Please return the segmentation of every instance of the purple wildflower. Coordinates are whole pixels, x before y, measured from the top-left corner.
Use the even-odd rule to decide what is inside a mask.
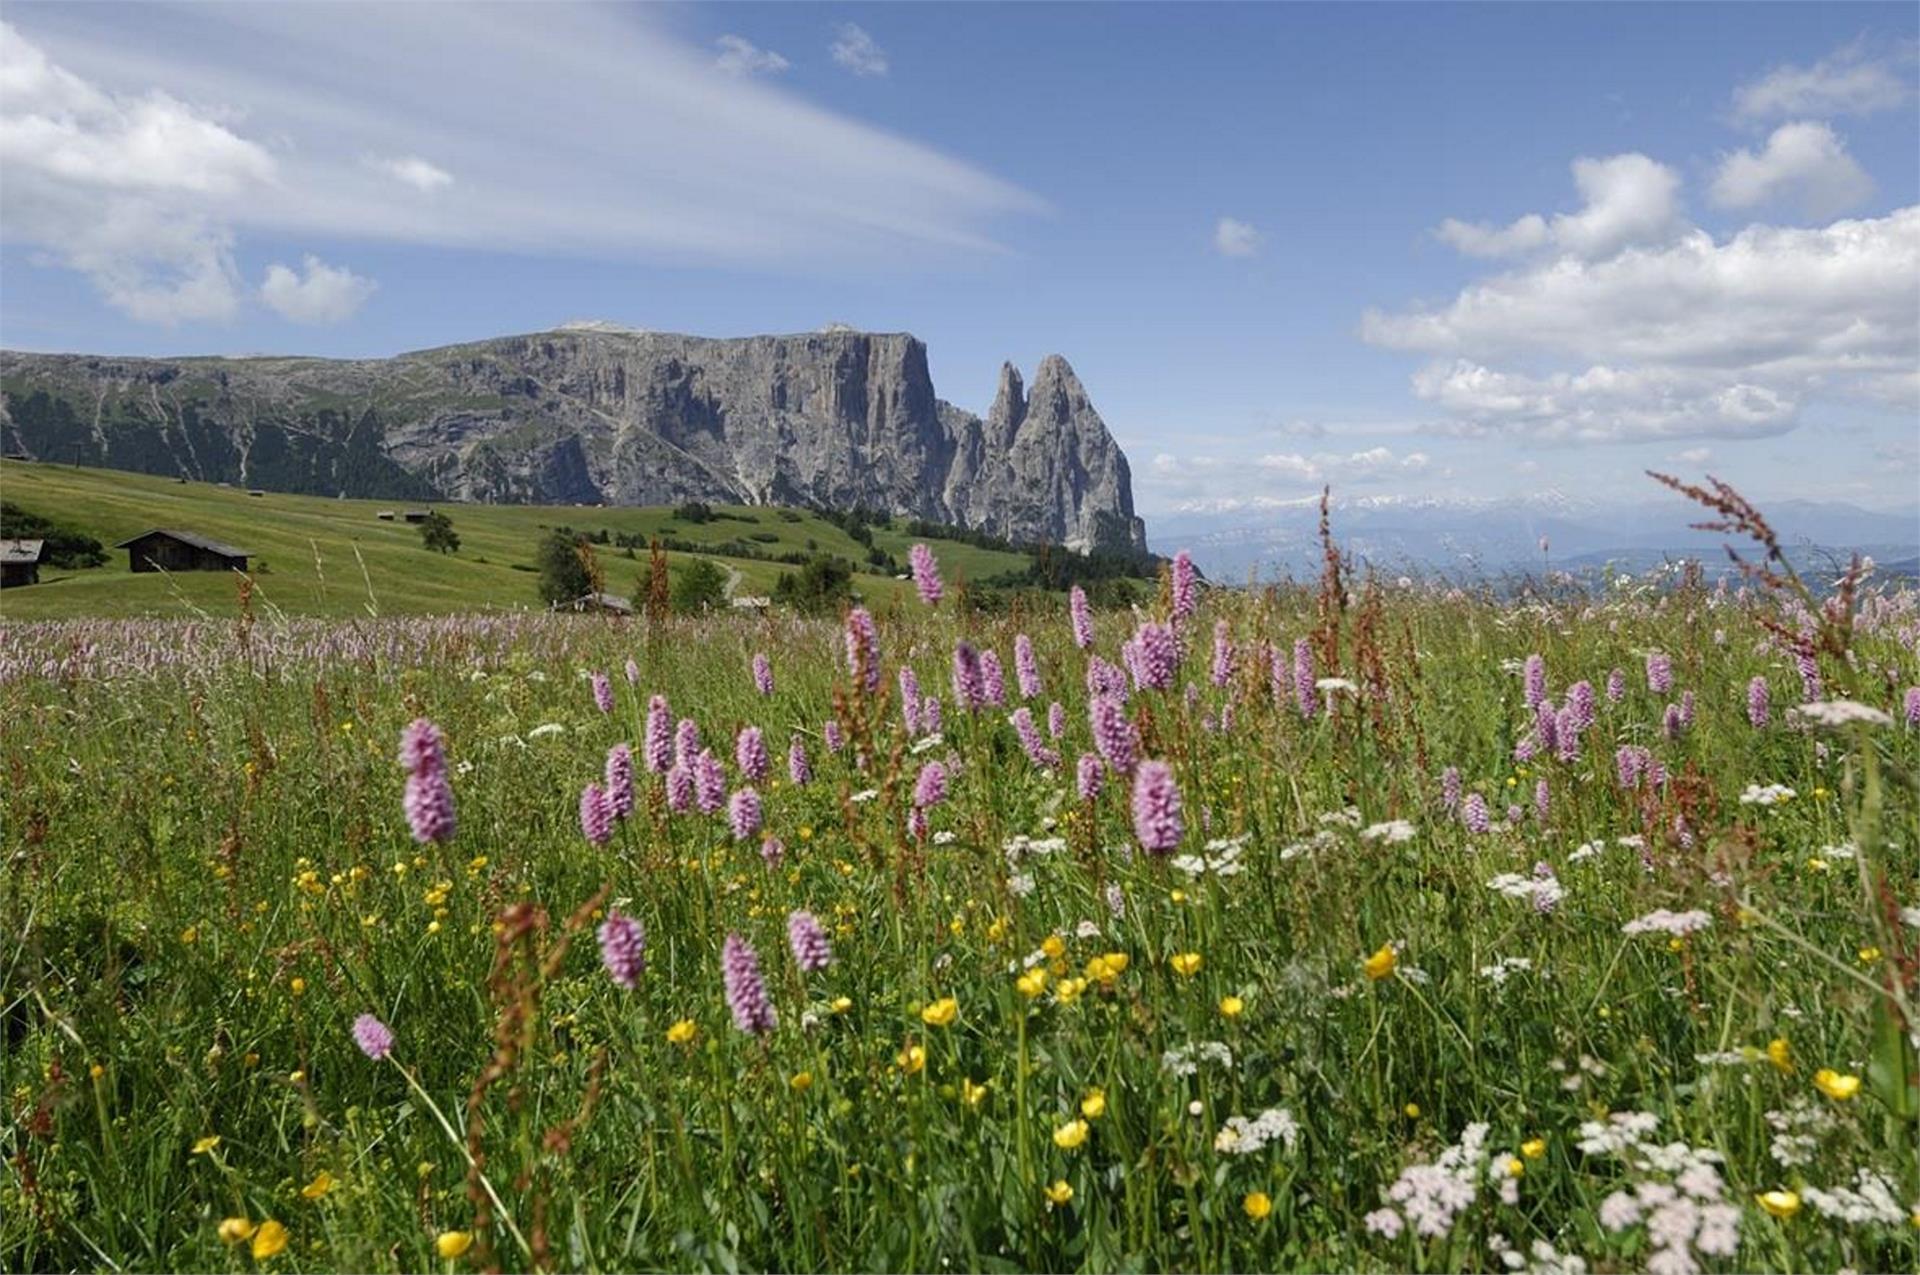
[[[1170,568],[1170,586],[1172,617],[1176,623],[1185,619],[1193,613],[1197,604],[1196,571],[1190,553],[1184,548],[1176,553]]]
[[[727,782],[723,765],[709,750],[703,749],[692,759],[691,768],[693,773],[695,803],[701,814],[713,814],[720,810],[725,803]]]
[[[921,727],[926,735],[939,735],[942,729],[942,713],[941,702],[937,696],[928,695],[921,706]]]
[[[1903,713],[1906,724],[1912,727],[1920,727],[1920,686],[1912,686],[1905,689],[1903,701]]]
[[[1486,834],[1491,828],[1490,814],[1486,800],[1480,793],[1475,792],[1466,796],[1461,805],[1460,812],[1462,823],[1471,832],[1477,834]]]
[[[633,990],[644,967],[645,929],[638,920],[613,907],[597,931],[603,965],[612,981],[622,989]]]
[[[916,543],[909,549],[909,563],[912,576],[921,601],[929,607],[937,606],[942,599],[943,587],[936,558],[932,550],[925,543]]]
[[[1575,708],[1570,705],[1557,714],[1555,729],[1555,754],[1557,759],[1564,763],[1576,762],[1580,759],[1581,747],[1581,729]]]
[[[759,831],[762,819],[762,807],[759,795],[753,787],[743,787],[733,793],[728,803],[729,824],[735,841],[746,841]]]
[[[678,723],[674,738],[674,755],[676,762],[689,763],[702,750],[701,735],[697,722],[690,718],[683,718]]]
[[[796,966],[804,973],[811,973],[827,968],[833,959],[830,943],[823,926],[810,911],[796,910],[789,915],[787,924],[789,944]]]
[[[1560,893],[1556,888],[1541,888],[1534,892],[1533,899],[1536,912],[1542,915],[1551,915],[1558,905]],[[1540,860],[1534,865],[1533,874],[1536,881],[1544,887],[1558,887],[1557,877],[1552,868],[1546,861]]]
[[[444,769],[414,773],[407,778],[403,795],[403,809],[415,840],[422,844],[449,841],[454,834],[456,822],[452,791]]]
[[[369,1013],[363,1013],[354,1020],[351,1030],[356,1045],[370,1060],[384,1061],[391,1053],[395,1042],[392,1032],[380,1019]]]
[[[1213,652],[1210,679],[1214,687],[1225,687],[1231,681],[1234,669],[1234,650],[1228,621],[1224,618],[1216,621],[1213,634]]]
[[[909,735],[918,736],[921,728],[921,705],[922,697],[917,675],[910,665],[902,665],[897,675],[903,722]]]
[[[1531,710],[1546,702],[1547,696],[1546,670],[1544,657],[1536,653],[1527,655],[1524,666],[1524,701],[1527,708]]]
[[[1516,763],[1525,764],[1531,761],[1535,756],[1539,746],[1538,736],[1534,733],[1530,732],[1518,738],[1512,750],[1512,758]]]
[[[788,767],[790,780],[796,786],[804,787],[811,783],[813,776],[811,764],[802,738],[796,734],[791,738],[788,756]]]
[[[625,661],[624,672],[629,685],[637,685],[640,679],[641,673],[640,667],[635,660],[630,657]]]
[[[1085,681],[1089,696],[1107,695],[1122,699],[1126,697],[1128,686],[1127,674],[1121,669],[1098,656],[1090,656],[1087,664]]]
[[[763,838],[761,848],[761,856],[767,869],[774,870],[780,868],[785,856],[784,841],[770,834]]]
[[[612,812],[616,818],[624,818],[631,814],[635,806],[633,754],[629,745],[620,742],[609,749],[605,761],[604,786]]]
[[[951,684],[953,696],[960,708],[970,712],[977,711],[983,702],[985,690],[983,683],[979,655],[971,644],[962,639],[956,641],[952,654],[951,667]]]
[[[1005,704],[1005,694],[1004,673],[996,652],[990,649],[981,652],[979,658],[980,682],[984,705],[999,707]]]
[[[646,769],[653,774],[665,773],[674,761],[674,748],[672,718],[669,704],[665,695],[655,694],[650,699],[645,726],[644,749]]]
[[[764,653],[757,653],[752,657],[751,668],[753,683],[758,694],[764,697],[771,696],[774,692],[774,681],[769,657]]]
[[[1691,689],[1682,693],[1679,705],[1679,713],[1682,726],[1689,729],[1694,725],[1696,706],[1696,695]]]
[[[606,674],[597,671],[590,674],[590,680],[594,702],[602,714],[610,714],[614,706],[613,690],[611,680]]]
[[[1610,671],[1606,684],[1606,697],[1610,703],[1618,703],[1624,699],[1627,687],[1625,672],[1617,667]]]
[[[722,958],[725,995],[736,1026],[742,1032],[753,1035],[765,1035],[775,1028],[778,1019],[761,974],[758,958],[751,946],[739,934],[730,932],[724,941]]]
[[[1558,734],[1558,717],[1550,701],[1543,697],[1535,704],[1535,734],[1541,750],[1551,752],[1557,750]]]
[[[1093,699],[1090,710],[1092,733],[1095,745],[1101,756],[1112,769],[1123,775],[1132,773],[1136,763],[1139,745],[1137,732],[1123,705],[1112,696],[1100,695]]]
[[[913,797],[914,806],[928,808],[942,803],[948,795],[948,776],[945,764],[936,759],[928,761],[921,769],[915,783]]]
[[[1052,770],[1058,767],[1061,759],[1058,753],[1046,745],[1039,732],[1029,708],[1022,706],[1013,713],[1010,719],[1023,750],[1033,764],[1043,769]]]
[[[909,808],[906,818],[906,832],[909,839],[917,843],[926,841],[930,831],[930,825],[924,808],[916,805]]]
[[[1295,641],[1293,656],[1294,669],[1293,682],[1298,711],[1303,718],[1312,718],[1316,710],[1316,672],[1314,654],[1309,640],[1303,636]]]
[[[1076,585],[1069,590],[1069,611],[1072,636],[1075,645],[1084,651],[1090,649],[1093,643],[1093,622],[1090,605],[1083,589]]]
[[[1283,704],[1293,695],[1293,674],[1285,652],[1276,645],[1269,643],[1267,647],[1268,679],[1270,693],[1276,706]]]
[[[1517,826],[1524,816],[1524,807],[1518,803],[1510,803],[1506,812],[1506,820],[1509,826]]]
[[[845,736],[843,728],[838,720],[830,718],[824,722],[822,731],[823,741],[830,754],[838,754],[845,746]]]
[[[1134,775],[1132,798],[1133,825],[1137,840],[1144,850],[1155,854],[1168,854],[1178,847],[1184,832],[1181,797],[1171,767],[1163,761],[1151,760],[1141,763]]]
[[[579,815],[582,832],[588,841],[596,845],[604,845],[611,839],[614,817],[613,807],[605,790],[597,783],[589,782],[582,790],[579,802]]]
[[[1634,745],[1624,745],[1616,750],[1616,772],[1618,785],[1623,788],[1631,788],[1635,786],[1646,768],[1646,760],[1644,750]]]
[[[848,668],[856,683],[868,693],[879,690],[881,671],[878,632],[871,614],[864,608],[856,607],[848,612],[845,623],[845,643]]]
[[[1047,716],[1048,732],[1051,738],[1057,741],[1063,737],[1066,729],[1066,711],[1063,705],[1057,700],[1050,703]]]
[[[1450,766],[1443,771],[1441,779],[1441,793],[1444,808],[1450,811],[1456,810],[1460,803],[1462,791],[1462,777],[1458,767]]]
[[[1093,753],[1083,753],[1078,760],[1076,771],[1077,794],[1082,802],[1090,802],[1097,798],[1103,785],[1104,775],[1104,767],[1100,757]]]
[[[666,773],[665,786],[669,811],[676,814],[684,814],[693,807],[695,792],[695,783],[691,767],[686,762],[675,762]]]
[[[1172,626],[1146,622],[1139,626],[1134,637],[1134,655],[1133,672],[1137,686],[1145,689],[1166,690],[1174,684],[1179,655],[1178,642]]]
[[[1684,729],[1684,723],[1681,709],[1677,705],[1670,703],[1665,707],[1662,723],[1663,734],[1669,739],[1677,739],[1682,733]]]
[[[1670,690],[1672,685],[1672,670],[1671,659],[1666,653],[1659,651],[1652,651],[1645,658],[1645,670],[1648,689],[1657,694],[1663,694]]]
[[[761,730],[757,727],[749,725],[742,728],[736,737],[736,764],[741,773],[750,781],[756,783],[764,781],[770,768],[770,761]]]
[[[1756,676],[1750,680],[1747,689],[1747,714],[1751,725],[1757,729],[1766,727],[1770,721],[1770,688],[1765,676]]]
[[[1536,781],[1534,796],[1534,808],[1537,819],[1544,822],[1549,816],[1551,796],[1549,783],[1546,779],[1542,778]]]
[[[415,774],[424,771],[439,771],[445,768],[443,737],[436,725],[426,718],[417,718],[402,730],[399,761],[406,773]]]
[[[1592,727],[1596,720],[1596,711],[1594,689],[1590,682],[1582,680],[1569,687],[1565,699],[1566,710],[1571,715],[1575,731],[1582,732]]]
[[[1806,702],[1814,702],[1823,698],[1823,684],[1816,654],[1810,645],[1802,644],[1795,649],[1794,656],[1796,668],[1802,678],[1803,698]]]
[[[1031,639],[1024,633],[1019,633],[1014,638],[1014,664],[1019,693],[1023,699],[1032,699],[1042,694],[1042,686],[1036,657]]]

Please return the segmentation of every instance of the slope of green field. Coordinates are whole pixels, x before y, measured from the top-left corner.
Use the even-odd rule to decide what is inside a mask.
[[[81,530],[109,546],[155,526],[193,531],[250,551],[258,604],[296,614],[352,614],[538,608],[537,576],[531,569],[538,541],[550,527],[668,537],[711,545],[741,540],[770,555],[818,550],[861,562],[867,551],[842,529],[811,512],[716,505],[712,522],[677,521],[669,508],[436,504],[452,520],[462,542],[459,553],[447,556],[424,549],[417,526],[377,518],[381,510],[403,508],[391,501],[347,500],[265,493],[117,471],[9,462],[0,466],[0,499]],[[0,617],[7,620],[226,612],[235,603],[236,583],[230,573],[132,574],[124,551],[115,551],[104,567],[76,571],[42,566],[41,583],[0,594]],[[933,540],[948,577],[980,579],[1027,565],[1022,555]],[[608,545],[598,549],[609,591],[630,597],[646,567],[646,553]],[[714,559],[737,573],[739,594],[768,595],[786,565],[716,554]],[[885,603],[911,586],[884,575],[860,574],[854,588],[869,601]],[[880,530],[875,542],[904,560],[908,537]]]

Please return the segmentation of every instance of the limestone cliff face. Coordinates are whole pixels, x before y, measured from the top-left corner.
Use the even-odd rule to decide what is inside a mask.
[[[384,360],[346,361],[283,358],[154,360],[0,353],[0,445],[31,456],[300,491],[498,502],[657,504],[688,500],[871,508],[1077,548],[1145,548],[1144,526],[1134,515],[1127,462],[1063,358],[1044,359],[1029,392],[1009,365],[986,420],[935,398],[923,343],[909,335],[841,331],[725,340],[585,327],[427,350]]]

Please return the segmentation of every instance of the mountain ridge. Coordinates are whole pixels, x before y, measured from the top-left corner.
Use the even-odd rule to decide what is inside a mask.
[[[0,351],[0,449],[35,457],[315,494],[511,503],[660,504],[689,500],[868,508],[1082,550],[1145,548],[1145,527],[1133,509],[1130,467],[1069,364],[1057,354],[1041,360],[1030,389],[1008,365],[992,410],[983,418],[936,397],[923,343],[910,334],[843,330],[735,338],[690,336],[577,322],[564,328],[436,346],[377,359],[325,359],[296,355],[154,358]]]

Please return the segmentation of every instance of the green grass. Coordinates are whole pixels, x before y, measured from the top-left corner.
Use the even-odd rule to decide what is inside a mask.
[[[272,493],[252,498],[244,490],[115,471],[5,461],[0,464],[0,496],[13,503],[78,528],[109,546],[156,525],[198,532],[251,551],[259,605],[293,615],[397,614],[539,607],[536,575],[515,568],[530,565],[544,529],[557,526],[652,536],[667,531],[679,539],[715,544],[769,532],[778,539],[755,547],[770,554],[817,550],[863,563],[866,550],[836,525],[802,510],[795,522],[773,508],[715,506],[726,518],[699,525],[675,520],[669,508],[435,504],[452,518],[462,543],[458,555],[439,555],[423,548],[416,526],[377,519],[378,510],[406,508],[405,502],[330,499]],[[9,620],[225,613],[234,605],[235,583],[228,573],[130,574],[125,551],[116,551],[105,567],[76,571],[42,567],[40,586],[10,590],[0,599],[0,615]],[[979,579],[1026,566],[1024,556],[935,540],[950,573]],[[646,569],[646,550],[599,547],[609,591],[630,597]],[[770,595],[783,564],[715,556],[741,575],[738,594]],[[879,605],[907,595],[911,588],[887,576],[861,574],[855,590]],[[882,530],[874,538],[903,562],[910,537]]]
[[[1920,596],[1871,596],[1818,660],[1826,691],[1890,713],[1883,725],[1804,730],[1788,714],[1802,690],[1775,599],[1636,586],[1605,597],[1489,598],[1358,587],[1347,608],[1298,592],[1208,594],[1170,687],[1134,690],[1124,707],[1145,756],[1168,762],[1182,797],[1181,861],[1143,853],[1124,776],[1082,800],[1073,763],[1090,748],[1090,660],[1118,661],[1134,617],[1103,614],[1088,652],[1056,612],[1008,619],[907,605],[881,611],[879,691],[850,683],[839,624],[774,615],[636,623],[532,614],[347,620],[216,613],[220,622],[0,624],[0,1090],[0,1269],[335,1270],[1502,1270],[1508,1247],[1532,1270],[1640,1271],[1662,1260],[1649,1224],[1604,1225],[1629,1200],[1689,1194],[1663,1221],[1707,1272],[1920,1269],[1920,1144],[1898,1016],[1920,997],[1920,833],[1920,730],[1903,724]],[[602,846],[582,835],[581,797],[616,742],[642,743],[652,694],[697,725],[737,791],[736,732],[757,724],[774,758],[760,831],[736,841],[723,814],[673,813],[662,777],[642,772],[634,811]],[[1022,632],[1065,719],[1059,770],[1028,760],[1003,705],[966,713],[947,689],[956,640],[1012,658]],[[421,716],[444,732],[457,830],[425,844],[409,833],[397,740]],[[1538,653],[1553,704],[1622,670],[1622,697],[1599,695],[1576,757],[1515,757],[1533,722],[1520,667]],[[1379,1210],[1403,1172],[1448,1162],[1456,1207],[1431,1236],[1392,1229]],[[779,1025],[763,1038],[736,1028],[723,991],[722,946],[736,932],[755,948]],[[629,990],[603,972],[594,933],[613,907],[645,924],[647,966]],[[1313,637],[1319,673],[1350,679],[1304,714],[1265,656]],[[892,698],[902,664],[946,704],[940,740],[916,739]],[[820,918],[836,959],[804,973],[787,948],[793,910]],[[1843,1220],[1818,1201],[1869,1173],[1888,1216]],[[906,834],[923,766],[950,770],[923,840]],[[1654,1122],[1633,1151],[1606,1153],[1592,1128],[1633,1112]],[[1622,787],[1619,747],[1645,747],[1669,780]],[[364,1057],[350,1032],[363,1013],[392,1027],[392,1058]],[[1444,801],[1446,768],[1491,812],[1482,832]],[[286,1244],[223,1243],[222,1219],[285,1229]],[[1629,931],[1659,909],[1701,918],[1686,936]],[[1222,686],[1209,678],[1216,623],[1237,653]],[[796,737],[812,756],[812,782],[790,782],[784,753]],[[1559,894],[1547,908],[1507,894],[1547,873]],[[1770,686],[1772,720],[1748,723],[1752,678]],[[1649,652],[1671,655],[1673,688],[1649,687]],[[776,686],[763,697],[748,678],[754,654],[768,655]],[[1793,1191],[1798,1213],[1776,1218],[1756,1197]],[[1669,734],[1663,719],[1691,691],[1694,722]],[[474,1231],[474,1248],[443,1262],[435,1242]],[[591,674],[611,675],[612,711],[595,706]],[[1742,799],[1767,783],[1795,792],[1772,805]],[[851,741],[836,755],[821,743],[830,716]],[[1266,1144],[1230,1132],[1265,1113]]]

